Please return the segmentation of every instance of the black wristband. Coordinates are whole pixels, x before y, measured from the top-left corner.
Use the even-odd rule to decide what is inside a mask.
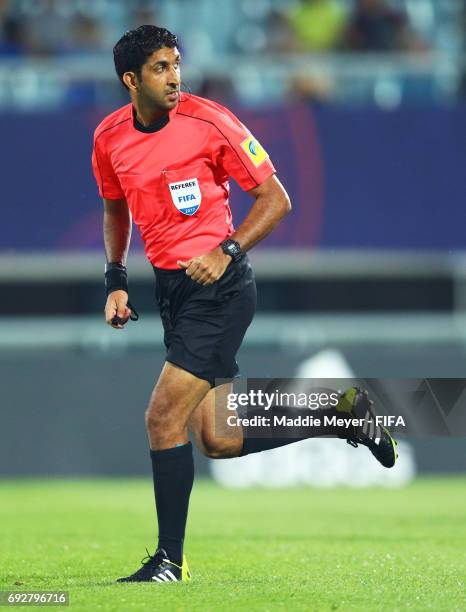
[[[107,296],[114,291],[118,290],[122,290],[128,293],[128,287],[127,268],[119,262],[111,262],[106,264],[105,269],[105,280],[106,294]],[[139,315],[128,299],[127,304],[131,311],[130,320],[135,321],[139,320]],[[112,324],[124,324],[123,320],[116,316],[112,320]]]
[[[107,296],[114,291],[118,290],[122,290],[128,293],[128,285],[127,268],[120,263],[112,262],[106,264],[105,269],[105,280],[106,294]]]

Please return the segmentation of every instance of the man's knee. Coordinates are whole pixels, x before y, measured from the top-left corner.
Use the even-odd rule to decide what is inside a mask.
[[[163,429],[168,422],[167,413],[163,406],[156,404],[150,404],[146,410],[145,415],[145,420],[146,428],[148,432],[154,432]]]
[[[213,459],[230,458],[236,457],[240,455],[242,448],[242,440],[236,439],[232,439],[218,438],[211,434],[207,435],[203,435],[199,447],[202,453],[206,456]]]
[[[182,433],[185,428],[181,419],[175,417],[173,407],[162,401],[152,401],[149,405],[145,413],[145,420],[146,428],[151,440],[155,440],[161,443],[165,440]]]

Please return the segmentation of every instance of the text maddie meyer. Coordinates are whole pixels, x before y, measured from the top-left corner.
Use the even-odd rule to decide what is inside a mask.
[[[233,415],[229,415],[227,419],[227,426],[232,427],[317,427],[341,428],[362,427],[366,424],[372,423],[372,419],[362,419],[346,417],[329,416],[325,415],[323,418],[314,418],[314,416],[309,414],[304,414],[293,417],[289,417],[282,415],[264,416],[256,415],[250,418]],[[375,425],[388,427],[387,426],[392,425],[405,427],[405,422],[402,416],[375,416]]]

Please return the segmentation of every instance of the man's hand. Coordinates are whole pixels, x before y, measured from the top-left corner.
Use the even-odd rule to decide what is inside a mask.
[[[127,291],[117,290],[108,295],[105,310],[105,317],[107,324],[108,324],[115,329],[123,329],[131,314],[131,310],[127,307],[128,297]],[[117,323],[112,322],[114,317],[118,317],[121,321]]]
[[[209,253],[192,258],[187,261],[177,261],[178,265],[186,270],[186,274],[193,280],[204,286],[212,284],[222,277],[227,267],[232,260],[230,256],[224,253],[220,247],[217,247]]]

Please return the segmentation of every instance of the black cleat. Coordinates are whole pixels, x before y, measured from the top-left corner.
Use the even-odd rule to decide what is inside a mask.
[[[397,446],[396,440],[392,437],[386,428],[376,424],[376,416],[372,410],[373,401],[369,400],[367,391],[363,390],[358,387],[352,387],[342,394],[336,407],[336,411],[346,413],[351,417],[364,420],[364,424],[354,428],[347,438],[347,443],[356,448],[360,444],[367,446],[375,457],[384,467],[389,468],[394,466],[398,457]]]
[[[139,570],[130,576],[118,579],[117,582],[156,582],[160,583],[169,582],[190,582],[191,576],[185,557],[183,557],[183,562],[181,567],[168,559],[168,555],[164,549],[158,549],[152,557],[146,549],[147,555],[141,562],[142,566]]]

